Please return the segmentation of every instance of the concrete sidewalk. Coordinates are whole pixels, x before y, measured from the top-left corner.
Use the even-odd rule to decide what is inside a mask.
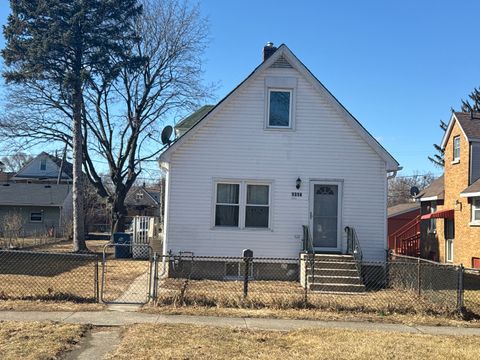
[[[364,322],[327,321],[260,318],[241,318],[205,316],[169,315],[148,314],[130,311],[122,312],[114,311],[70,312],[11,311],[0,311],[0,320],[23,321],[53,321],[77,324],[90,324],[100,326],[119,326],[140,323],[163,324],[186,324],[227,327],[235,327],[247,329],[276,330],[284,331],[288,330],[317,328],[338,329],[345,329],[422,334],[464,336],[480,336],[480,328],[451,327],[443,326],[427,326]]]

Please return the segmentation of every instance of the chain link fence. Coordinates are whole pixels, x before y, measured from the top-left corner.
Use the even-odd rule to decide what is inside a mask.
[[[28,231],[22,229],[18,230],[10,230],[0,229],[0,249],[10,250],[15,249],[30,249],[36,247],[55,244],[66,240],[69,235],[69,228],[61,227],[45,227],[44,229],[40,229]]]
[[[158,287],[156,293],[156,301],[158,305],[172,305],[181,306],[190,305],[258,308],[268,307],[279,308],[309,308],[326,310],[381,313],[420,314],[444,315],[461,312],[480,317],[480,271],[456,266],[446,265],[405,257],[396,256],[385,262],[356,262],[346,257],[325,257],[275,258],[213,257],[184,254],[180,256],[165,256],[159,258],[162,272],[158,274]]]
[[[44,252],[38,252],[18,250],[0,250],[0,299],[41,300],[64,300],[80,302],[98,302],[98,292],[98,259],[97,255]]]
[[[81,254],[9,250],[0,250],[0,299],[51,300],[66,300],[82,302],[129,303],[142,304],[154,300],[157,305],[262,308],[277,308],[281,309],[302,308],[356,312],[447,315],[461,312],[469,317],[480,318],[480,270],[448,265],[402,256],[393,256],[385,262],[357,262],[347,256],[317,256],[302,255],[298,258],[218,257],[198,256],[187,254],[158,256],[149,248],[147,256],[125,257],[118,252],[119,247],[107,246],[103,256],[94,254]]]

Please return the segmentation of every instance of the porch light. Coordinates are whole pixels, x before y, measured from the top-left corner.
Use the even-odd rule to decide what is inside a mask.
[[[302,181],[299,177],[298,177],[296,181],[296,188],[297,190],[300,189]]]

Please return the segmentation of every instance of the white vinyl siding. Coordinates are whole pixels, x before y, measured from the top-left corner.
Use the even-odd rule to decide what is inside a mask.
[[[207,120],[193,136],[188,138],[172,153],[169,166],[168,183],[169,198],[167,219],[165,251],[192,251],[197,255],[241,256],[243,249],[252,249],[255,256],[282,257],[297,257],[302,247],[302,226],[309,223],[309,192],[308,185],[310,180],[343,180],[343,207],[341,211],[342,249],[346,249],[346,235],[343,229],[346,225],[356,228],[365,260],[384,260],[386,252],[386,163],[358,134],[346,121],[343,114],[330,103],[327,96],[319,92],[294,69],[275,68],[266,70],[225,103],[225,107]],[[269,218],[271,230],[247,228],[243,231],[214,227],[214,211],[208,211],[214,204],[215,179],[230,179],[271,180]],[[276,76],[298,79],[295,91],[295,131],[265,131],[266,108],[265,103],[266,77],[272,78]],[[297,177],[302,179],[302,187],[298,191],[295,186]],[[293,197],[291,192],[302,192],[302,197]]]

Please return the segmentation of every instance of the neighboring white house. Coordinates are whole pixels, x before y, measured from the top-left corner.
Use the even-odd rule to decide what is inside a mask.
[[[160,166],[166,173],[165,233],[164,253],[192,252],[196,255],[229,256],[241,256],[243,249],[252,249],[256,257],[296,257],[302,249],[302,225],[310,225],[316,252],[346,252],[346,239],[344,226],[355,227],[366,260],[385,260],[387,245],[386,205],[387,201],[387,174],[398,170],[398,163],[336,99],[295,56],[285,44],[277,48],[269,43],[264,49],[264,61],[239,85],[214,107],[210,109],[166,150],[159,159]]]
[[[19,182],[57,182],[61,168],[62,170],[62,175],[60,179],[60,183],[71,183],[73,180],[72,175],[73,165],[67,161],[62,161],[62,159],[44,152],[42,152],[21,168],[11,179],[12,181]]]

